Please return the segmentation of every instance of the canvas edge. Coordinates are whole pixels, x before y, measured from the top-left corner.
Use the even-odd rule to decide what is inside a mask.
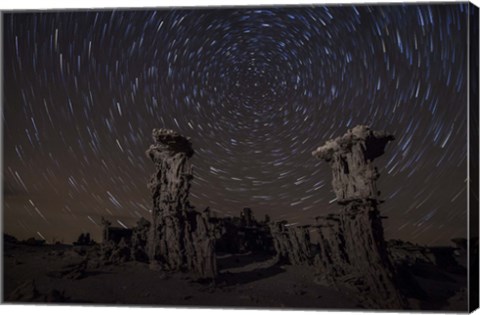
[[[467,145],[468,149],[468,180],[467,184],[468,198],[467,204],[468,210],[468,294],[468,311],[472,312],[479,307],[479,275],[478,242],[473,241],[479,237],[479,8],[472,3],[469,3],[468,26],[468,99],[468,141]],[[476,252],[478,255],[471,255]]]
[[[2,253],[0,260],[0,271],[2,274],[0,286],[0,303],[3,304],[5,299],[4,294],[4,283],[3,279],[4,271],[4,265],[3,261],[4,257],[4,246],[3,242],[4,240],[3,233],[5,229],[4,224],[4,188],[3,186],[4,182],[3,177],[4,179],[4,160],[3,155],[4,133],[4,125],[2,122],[0,125],[0,153],[1,151],[0,165],[1,171],[2,169],[0,184],[0,203],[1,207],[0,222],[0,228],[2,233],[2,237],[0,239],[0,253]],[[5,12],[0,11],[0,99],[0,109],[2,118],[3,120],[4,100],[4,34],[4,16]]]
[[[479,7],[469,1],[468,40],[467,62],[468,66],[468,96],[467,103],[469,116],[467,119],[469,128],[468,129],[467,149],[468,161],[467,180],[468,232],[468,312],[474,312],[479,306],[479,259],[470,254],[476,249],[478,253],[479,244],[471,241],[479,236],[479,111]],[[98,8],[70,8],[60,9],[56,8],[44,9],[18,10],[0,9],[0,93],[1,97],[0,108],[3,119],[4,91],[4,56],[3,52],[4,40],[4,15],[15,13],[67,12],[72,11],[107,11],[116,9],[108,7]],[[243,8],[239,5],[227,6],[220,5],[218,6],[182,7],[173,6],[169,7],[119,7],[118,11],[165,9],[222,9]],[[326,3],[325,6],[351,5],[402,5],[402,3],[383,1],[372,3]],[[3,202],[4,198],[3,181],[3,172],[2,173],[0,183],[0,204],[2,208],[0,219],[0,231],[4,232],[4,219]],[[452,2],[439,0],[430,2],[407,2],[408,5],[433,5],[437,4],[456,5],[465,1]],[[2,155],[0,159],[0,167],[3,171],[3,122],[0,126],[0,151]],[[4,304],[4,282],[0,280],[0,304]],[[0,258],[0,272],[4,275],[3,254]],[[283,6],[300,7],[309,6],[306,4],[287,4]],[[319,311],[330,311],[339,312],[348,311],[348,309],[331,310],[327,309],[320,309]],[[3,253],[3,237],[0,237],[0,252]],[[166,307],[159,304],[158,309],[163,309]],[[260,7],[273,5],[256,5]],[[385,312],[395,312],[395,310],[388,310]],[[302,311],[296,308],[289,310]],[[413,310],[412,313],[423,312]],[[356,308],[351,311],[360,311]],[[39,306],[45,304],[33,304]],[[177,308],[182,306],[176,304]],[[137,304],[132,307],[139,307]],[[226,310],[236,310],[227,308]],[[90,306],[99,306],[91,304]],[[254,308],[252,310],[259,310]]]

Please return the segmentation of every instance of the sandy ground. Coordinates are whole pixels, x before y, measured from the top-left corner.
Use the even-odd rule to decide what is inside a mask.
[[[130,262],[121,265],[89,266],[81,279],[70,279],[61,276],[61,271],[80,264],[85,258],[69,246],[61,245],[31,246],[15,244],[6,246],[4,254],[4,300],[8,303],[16,303],[18,296],[19,287],[25,286],[28,292],[33,279],[37,291],[45,295],[55,289],[66,297],[63,303],[72,304],[134,305],[191,306],[206,306],[245,308],[353,309],[361,306],[356,300],[354,293],[345,289],[336,290],[316,282],[313,269],[309,267],[277,266],[269,256],[237,255],[219,255],[218,262],[221,273],[215,283],[196,280],[194,276],[184,273],[168,273],[150,270],[147,264]],[[437,297],[428,302],[411,299],[413,308],[434,309],[464,309],[466,302],[461,295],[451,303],[446,303],[444,296],[454,296],[452,292],[442,292],[446,290],[451,291],[458,287],[438,282],[428,278],[420,279],[425,287],[435,287],[438,292],[432,291]],[[449,279],[455,284],[463,279]]]

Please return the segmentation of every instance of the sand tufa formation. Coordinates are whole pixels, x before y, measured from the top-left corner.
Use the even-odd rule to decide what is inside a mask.
[[[348,131],[345,135],[329,141],[311,154],[330,163],[333,177],[332,185],[337,197],[337,201],[342,207],[339,213],[317,218],[318,230],[320,236],[319,247],[320,252],[316,259],[316,263],[332,285],[348,285],[361,292],[364,299],[364,304],[373,308],[402,309],[406,308],[406,301],[399,291],[397,281],[394,276],[394,269],[389,259],[383,232],[382,220],[378,207],[379,202],[376,181],[379,176],[377,169],[373,166],[373,160],[383,154],[386,144],[395,139],[392,135],[370,130],[369,127],[360,125]]]
[[[147,156],[154,162],[155,172],[151,178],[149,185],[152,194],[153,202],[152,216],[148,242],[148,253],[151,266],[158,269],[177,271],[192,271],[206,278],[213,278],[217,273],[215,253],[215,245],[214,228],[209,222],[208,212],[200,213],[194,210],[190,205],[188,200],[192,177],[192,167],[189,160],[194,154],[191,143],[189,139],[171,130],[165,129],[154,129],[152,134],[154,142],[146,152]]]

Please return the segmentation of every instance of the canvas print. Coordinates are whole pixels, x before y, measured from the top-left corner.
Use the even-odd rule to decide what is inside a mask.
[[[16,11],[2,12],[3,50],[3,277],[3,303],[159,306],[195,306],[268,309],[439,311],[469,312],[478,306],[478,8],[467,2],[454,3],[278,6]]]

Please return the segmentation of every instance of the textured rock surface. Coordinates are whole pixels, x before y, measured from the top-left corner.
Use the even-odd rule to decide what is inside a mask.
[[[343,276],[349,272],[349,260],[345,244],[345,237],[343,234],[342,223],[340,215],[330,214],[328,216],[322,217],[317,217],[317,221],[318,247],[318,253],[315,257],[315,264],[319,269],[320,275],[325,279],[327,283],[335,285],[335,279]]]
[[[378,196],[375,182],[378,177],[377,169],[373,166],[372,161],[377,157],[383,155],[385,146],[389,142],[395,138],[391,135],[382,132],[372,131],[366,126],[360,125],[350,130],[344,135],[333,140],[329,140],[325,145],[315,150],[312,154],[318,158],[329,162],[332,168],[332,174],[333,176],[332,185],[337,197],[337,202],[343,204],[353,200],[376,200]]]
[[[275,222],[270,224],[270,228],[277,257],[279,261],[286,262],[294,265],[311,264],[313,260],[309,230],[309,226],[287,226],[285,221]]]
[[[319,251],[316,261],[325,279],[332,285],[347,285],[358,291],[361,302],[364,306],[374,308],[398,309],[406,307],[406,301],[399,291],[393,268],[388,255],[380,214],[377,208],[378,200],[378,193],[375,182],[378,177],[378,172],[371,162],[377,157],[383,154],[386,145],[394,137],[382,132],[371,131],[367,126],[358,126],[348,131],[345,135],[329,141],[323,146],[314,151],[313,155],[330,163],[333,177],[332,185],[337,197],[337,202],[343,206],[339,214],[318,219],[318,232],[320,236]]]
[[[215,244],[214,229],[209,222],[208,212],[202,213],[193,210],[188,201],[190,183],[193,178],[191,165],[189,159],[194,153],[191,143],[188,139],[171,130],[163,129],[153,129],[153,135],[154,143],[146,152],[155,165],[155,173],[152,177],[149,184],[153,199],[152,222],[148,242],[150,263],[154,264],[153,268],[160,268],[166,270],[187,270],[194,271],[204,277],[213,277],[217,274],[214,248]]]

